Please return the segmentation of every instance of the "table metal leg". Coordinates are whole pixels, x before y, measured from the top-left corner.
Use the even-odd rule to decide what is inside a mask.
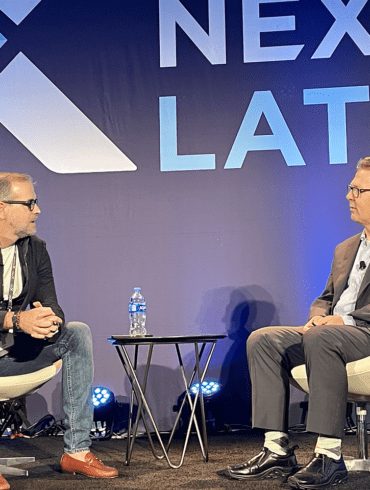
[[[141,397],[135,394],[138,404],[137,414],[134,425],[133,429],[132,434],[128,433],[128,439],[130,442],[130,449],[129,453],[131,457],[137,433],[138,424],[141,416],[147,433],[152,450],[154,456],[158,459],[163,459],[163,456],[157,455],[155,449],[153,441],[151,436],[150,431],[145,419],[143,411],[143,403]],[[145,393],[147,383],[147,379],[152,356],[153,349],[153,345],[150,345],[148,354],[147,359],[142,387],[143,393]],[[134,369],[136,374],[137,364],[138,344],[135,347],[135,360]],[[132,418],[133,410],[133,397],[134,391],[132,388],[131,395],[130,412]],[[128,356],[128,352],[125,350],[126,357]]]
[[[204,342],[199,353],[198,343],[194,343],[195,354],[196,360],[194,369],[188,381],[186,377],[185,370],[182,359],[179,346],[177,343],[176,348],[181,371],[185,387],[185,395],[167,445],[167,451],[169,451],[176,428],[186,401],[187,400],[189,404],[191,412],[188,424],[179,467],[182,465],[190,436],[192,424],[194,422],[197,435],[204,461],[208,461],[208,442],[206,428],[206,423],[204,407],[203,393],[200,389],[196,394],[193,402],[189,389],[196,374],[200,387],[204,380],[216,343],[214,341],[206,360],[203,372],[200,367],[200,361],[206,344]],[[203,438],[200,432],[198,422],[195,414],[198,398],[200,399]]]
[[[212,347],[209,357],[208,355],[208,362],[204,369],[202,375],[200,368],[200,361],[198,349],[198,344],[196,343],[194,344],[196,361],[199,383],[199,388],[198,392],[199,396],[201,411],[203,438],[205,457],[205,461],[208,461],[208,441],[207,436],[206,423],[204,403],[204,397],[202,389],[202,383],[204,380],[205,374],[207,370],[213,351]],[[215,343],[213,346],[214,347]],[[195,413],[194,416],[195,418]],[[203,456],[204,458],[204,453]]]
[[[180,466],[174,466],[170,461],[162,439],[155,421],[148,404],[142,387],[137,377],[131,361],[126,350],[121,345],[125,358],[125,362],[126,368],[125,368],[131,382],[133,390],[135,391],[135,395],[138,401],[140,400],[144,406],[159,442],[164,456],[168,463],[172,468],[177,468]],[[151,435],[144,416],[143,409],[138,410],[138,418],[141,414],[141,417],[145,425],[147,434],[151,444],[154,456],[158,459],[163,459],[163,456],[159,456],[155,453],[155,449],[152,440]],[[128,366],[128,370],[126,369]]]
[[[132,451],[131,443],[132,425],[133,416],[134,396],[134,391],[135,390],[131,389],[130,400],[129,414],[128,423],[128,442],[126,448],[126,464],[128,465],[131,457]],[[134,360],[134,367],[135,371],[137,369],[138,349],[138,345],[135,345]],[[135,430],[134,434],[134,440],[136,435],[136,430]]]
[[[123,346],[115,346],[124,368],[131,384],[131,389],[130,404],[128,426],[128,440],[126,448],[126,459],[125,464],[129,466],[137,433],[137,429],[140,418],[142,419],[146,430],[153,454],[156,458],[160,460],[165,456],[156,454],[156,452],[151,434],[143,412],[143,405],[142,398],[135,385],[135,384],[139,386],[139,382],[136,376],[138,349],[138,345],[135,346],[134,362],[133,366],[131,362],[127,351]],[[147,378],[152,357],[153,345],[150,345],[147,359],[145,372],[142,389],[144,394],[146,388]],[[132,429],[134,394],[138,404],[138,409],[133,428]],[[122,352],[118,349],[121,347]]]
[[[196,374],[198,374],[196,363],[190,378],[188,382],[185,371],[179,346],[178,344],[175,344],[180,367],[181,372],[183,379],[185,387],[185,395],[179,410],[177,418],[169,439],[167,447],[168,451],[172,442],[173,437],[184,407],[187,400],[188,401],[192,415],[193,409],[193,403],[189,389],[193,381]],[[191,426],[190,420],[194,419],[194,423],[203,456],[205,459],[205,454],[202,440],[197,419],[196,416],[189,420],[189,421],[186,433],[185,445],[184,446],[186,451],[188,440],[190,436]],[[202,344],[200,357],[202,355],[206,344]],[[198,393],[195,398],[194,403],[196,406],[196,401],[198,398]],[[198,383],[199,381],[199,374],[198,376]],[[194,412],[195,414],[195,407]]]
[[[197,372],[196,364],[188,381],[187,382],[185,370],[179,346],[179,344],[175,344],[177,354],[179,362],[180,369],[183,379],[185,386],[185,395],[180,406],[177,417],[170,435],[167,448],[169,449],[174,435],[178,426],[184,406],[187,401],[190,402],[190,409],[191,407],[191,395],[189,391],[190,386],[193,382],[195,375]],[[200,358],[202,355],[206,344],[204,343],[202,346],[200,353]],[[195,424],[198,435],[199,434],[199,430],[196,418],[195,420]]]
[[[138,345],[135,345],[134,362],[133,364],[124,345],[115,346],[123,366],[130,381],[132,389],[130,399],[130,412],[128,428],[128,440],[126,450],[126,464],[128,465],[130,461],[136,437],[138,424],[140,417],[143,421],[149,439],[153,454],[157,459],[161,459],[165,458],[170,467],[174,469],[180,468],[183,463],[190,436],[192,425],[194,423],[197,435],[204,461],[208,461],[208,445],[203,394],[201,388],[196,394],[193,402],[189,389],[196,375],[200,388],[204,379],[217,341],[213,341],[202,371],[200,364],[206,343],[203,343],[199,353],[199,342],[194,342],[195,360],[195,365],[189,380],[187,380],[179,346],[179,344],[175,344],[181,371],[185,387],[185,396],[181,406],[174,426],[171,432],[169,440],[166,448],[163,441],[145,396],[146,385],[151,361],[153,348],[154,344],[150,344],[143,381],[141,385],[136,375],[138,354]],[[168,454],[182,411],[186,401],[188,401],[191,412],[179,464],[175,465],[171,461]],[[144,408],[150,420],[162,451],[163,455],[157,455],[149,428],[145,419]],[[199,398],[202,424],[202,433],[201,433],[195,413],[198,401]],[[132,427],[134,395],[138,404],[138,410],[134,424]]]

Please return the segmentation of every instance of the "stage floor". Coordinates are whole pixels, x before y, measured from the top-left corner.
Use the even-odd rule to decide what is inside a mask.
[[[92,449],[95,455],[105,463],[116,467],[119,471],[119,477],[111,480],[100,480],[66,474],[62,473],[58,462],[63,450],[63,437],[39,437],[32,439],[14,439],[2,438],[0,445],[0,457],[35,456],[36,462],[23,466],[29,469],[29,477],[7,477],[12,490],[75,490],[114,489],[121,488],[127,490],[201,489],[210,490],[249,488],[256,490],[264,490],[288,488],[279,481],[251,482],[249,483],[228,479],[224,471],[228,464],[235,464],[243,461],[261,449],[263,438],[261,433],[249,431],[241,431],[226,434],[220,433],[209,435],[209,462],[204,464],[196,437],[192,436],[183,466],[177,470],[170,469],[166,462],[155,460],[146,437],[139,438],[136,443],[130,466],[124,465],[125,440],[113,439],[106,441],[94,441]],[[299,463],[306,463],[312,453],[316,438],[312,434],[291,434],[291,442],[299,445],[297,456]],[[351,473],[345,490],[368,490],[370,486],[370,473]],[[356,436],[346,435],[344,441],[344,454],[356,457]],[[181,441],[175,441],[171,450],[172,457],[176,463]]]

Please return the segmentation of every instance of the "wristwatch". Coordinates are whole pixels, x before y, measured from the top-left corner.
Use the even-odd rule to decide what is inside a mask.
[[[20,311],[16,312],[14,312],[12,316],[12,321],[13,329],[20,329],[19,320],[20,315]]]

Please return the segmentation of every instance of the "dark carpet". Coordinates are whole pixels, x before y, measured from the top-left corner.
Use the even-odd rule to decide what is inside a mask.
[[[158,461],[153,456],[147,438],[142,436],[137,440],[130,465],[126,466],[124,462],[126,440],[113,439],[106,441],[94,441],[92,450],[97,457],[107,464],[116,467],[119,471],[119,478],[107,480],[94,479],[62,473],[59,465],[59,461],[63,448],[63,437],[39,437],[31,439],[14,439],[2,438],[0,445],[0,457],[34,456],[37,461],[23,466],[29,470],[29,477],[6,476],[13,490],[25,490],[30,489],[43,490],[118,489],[136,490],[191,489],[224,490],[232,489],[254,489],[258,490],[289,489],[287,485],[277,480],[260,482],[247,482],[228,479],[225,471],[226,465],[240,463],[261,449],[263,438],[261,433],[249,431],[209,435],[209,461],[204,463],[196,436],[191,437],[183,466],[176,470],[170,468],[165,461]],[[291,434],[291,442],[300,446],[296,453],[299,463],[306,463],[311,456],[316,438],[312,434]],[[349,474],[348,482],[338,487],[349,490],[368,490],[370,486],[370,473],[358,472]],[[357,457],[356,435],[345,435],[343,451],[348,456]],[[174,441],[170,454],[176,464],[179,459],[179,452],[181,448],[181,438]]]

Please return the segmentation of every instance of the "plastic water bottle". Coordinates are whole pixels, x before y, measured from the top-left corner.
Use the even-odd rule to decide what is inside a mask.
[[[145,326],[146,320],[146,303],[145,299],[141,293],[141,287],[135,287],[133,294],[130,299],[129,308],[130,329],[129,332],[131,336],[141,336],[147,333]]]

